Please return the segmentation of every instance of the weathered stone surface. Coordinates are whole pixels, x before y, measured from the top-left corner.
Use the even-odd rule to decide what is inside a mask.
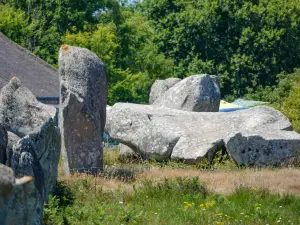
[[[1,89],[0,98],[0,124],[10,131],[21,137],[22,137],[32,132],[37,129],[50,117],[54,119],[56,114],[56,110],[55,107],[43,104],[37,101],[34,95],[30,91],[30,90],[23,86],[20,80],[16,78],[11,79],[9,83]]]
[[[123,144],[119,144],[118,148],[120,157],[125,157],[132,156],[136,155],[136,152],[134,150],[127,146]]]
[[[6,165],[10,167],[11,165],[11,158],[13,154],[13,145],[15,145],[18,141],[20,138],[20,137],[13,133],[8,131],[7,134],[8,138],[6,150],[6,155],[7,159],[6,161]]]
[[[105,71],[105,67],[100,59],[93,53],[86,49],[69,46],[65,46],[60,49],[59,58],[59,67],[61,94],[61,98],[59,122],[62,135],[62,150],[64,161],[65,172],[68,174],[74,170],[85,168],[93,171],[102,170],[102,139],[106,116],[107,88],[107,80]]]
[[[6,225],[7,223],[7,215],[8,209],[7,205],[9,201],[9,197],[11,194],[13,190],[13,186],[15,182],[15,179],[14,174],[12,169],[2,164],[0,164],[0,224]]]
[[[1,126],[0,127],[0,163],[5,164],[7,160],[6,145],[7,147],[8,139],[7,132],[5,128]]]
[[[12,224],[41,224],[42,220],[42,214],[44,202],[48,199],[45,193],[45,178],[43,169],[40,163],[36,154],[36,150],[33,142],[26,137],[19,140],[17,144],[13,148],[13,154],[11,162],[12,167],[15,172],[17,178],[25,176],[31,176],[35,178],[33,183],[31,184],[25,189],[20,186],[15,188],[12,196],[8,205],[9,210],[8,215]]]
[[[30,222],[27,218],[23,218],[23,220],[21,220],[17,221],[14,214],[12,218],[10,215],[13,203],[12,200],[13,195],[16,191],[16,190],[24,192],[23,191],[27,189],[28,184],[32,181],[32,177],[23,177],[20,179],[15,179],[14,173],[12,169],[2,164],[0,164],[0,219],[1,225],[15,225],[30,224]],[[26,201],[22,201],[23,207],[27,206],[27,198]],[[18,214],[23,214],[25,213],[27,209],[25,208],[23,212],[18,212]],[[24,193],[22,194],[26,194],[28,193]]]
[[[271,131],[259,132],[252,132],[250,133],[245,131],[238,133],[231,137],[226,140],[226,148],[230,156],[235,160],[238,165],[245,165],[247,166],[256,165],[269,166],[267,165],[281,166],[290,165],[294,162],[298,160],[300,156],[300,140],[299,135],[295,132],[286,131],[278,132],[269,130]]]
[[[217,76],[204,74],[205,75],[193,75],[178,82],[167,90],[162,94],[156,98],[152,104],[156,106],[164,107],[181,110],[187,111],[204,112],[217,112],[219,109],[220,100],[221,96],[219,86],[219,81]],[[153,89],[164,89],[159,87],[158,88],[155,86],[161,86],[156,84]],[[155,98],[155,97],[151,97],[151,101]],[[157,93],[154,90],[153,93]],[[157,95],[151,94],[155,96]]]
[[[13,184],[15,183],[15,179],[13,170],[10,168],[2,164],[0,164],[0,198],[3,198],[8,197],[11,195],[13,188]]]
[[[60,132],[54,121],[56,112],[55,108],[38,102],[31,92],[21,84],[20,79],[14,78],[1,90],[0,97],[0,120],[8,131],[8,144],[6,147],[7,164],[14,170],[16,179],[25,176],[33,176],[35,181],[25,187],[21,186],[16,186],[13,190],[13,192],[7,203],[7,214],[9,219],[8,224],[33,224],[37,225],[42,223],[43,204],[47,201],[49,193],[57,181],[57,169],[60,151]]]
[[[162,95],[170,88],[180,81],[182,80],[179,78],[169,78],[165,80],[156,80],[153,84],[151,88],[149,99],[149,104],[152,104],[156,99]]]
[[[128,146],[140,154],[160,160],[172,159],[185,161],[187,163],[196,163],[201,161],[205,157],[212,161],[213,156],[217,150],[224,146],[235,161],[240,165],[277,165],[284,157],[299,157],[300,143],[300,135],[291,131],[291,124],[287,118],[280,112],[269,107],[257,107],[246,110],[237,111],[228,113],[189,112],[164,108],[158,108],[152,105],[140,105],[121,103],[117,103],[111,108],[107,118],[106,128],[112,138]],[[248,140],[252,145],[257,147],[268,146],[275,146],[270,159],[263,163],[264,156],[256,156],[257,161],[251,160],[240,159],[233,153],[237,151],[234,142],[236,138],[240,146],[246,146],[237,134],[242,132],[257,135],[262,141],[258,143],[255,139]],[[283,157],[276,156],[277,153]]]

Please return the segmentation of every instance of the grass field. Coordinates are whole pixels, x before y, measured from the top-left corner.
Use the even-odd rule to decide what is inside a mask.
[[[144,162],[136,161],[130,165],[119,162],[117,151],[110,151],[105,153],[105,162],[107,166],[105,172],[95,177],[82,174],[75,174],[71,176],[65,176],[60,171],[59,182],[55,195],[50,196],[49,203],[45,206],[44,215],[44,224],[70,224],[74,225],[89,224],[170,224],[258,224],[300,224],[300,170],[296,168],[272,169],[240,169],[235,167],[229,162],[214,167],[198,166],[187,166],[183,164],[170,162],[166,163]]]

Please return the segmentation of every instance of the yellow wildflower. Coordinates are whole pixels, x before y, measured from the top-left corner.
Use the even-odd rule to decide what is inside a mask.
[[[213,207],[215,205],[215,201],[211,201],[206,203],[205,202],[205,206],[208,208]]]
[[[225,223],[223,222],[216,221],[216,224],[219,225],[223,225]]]

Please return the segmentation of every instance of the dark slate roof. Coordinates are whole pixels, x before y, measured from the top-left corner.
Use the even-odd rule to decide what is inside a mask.
[[[3,34],[0,31],[0,88],[7,84],[11,78],[15,76],[19,78],[23,83],[26,87],[30,89],[36,97],[59,97],[59,78],[57,70],[39,58],[9,39]]]

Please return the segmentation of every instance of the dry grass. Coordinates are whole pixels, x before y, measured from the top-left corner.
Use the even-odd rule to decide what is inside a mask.
[[[241,186],[248,187],[265,188],[274,193],[285,194],[294,194],[300,196],[300,169],[286,168],[277,170],[263,169],[251,169],[227,171],[205,171],[189,169],[165,169],[148,171],[138,174],[135,181],[131,183],[127,183],[114,179],[106,179],[102,177],[96,177],[92,179],[95,186],[100,187],[104,190],[112,190],[120,188],[128,190],[131,190],[133,184],[137,185],[143,181],[143,180],[150,179],[154,182],[165,178],[188,177],[198,176],[200,180],[206,183],[209,190],[219,193],[226,194],[232,193],[236,188]],[[71,176],[60,176],[60,180],[69,183],[75,182],[79,179],[85,179],[86,175],[80,175],[76,174]]]
[[[285,168],[283,169],[274,170],[262,169],[258,170],[250,169],[245,170],[225,171],[210,171],[188,170],[176,170],[154,171],[144,173],[139,176],[139,180],[142,179],[156,179],[165,177],[169,178],[181,176],[199,176],[200,180],[206,183],[209,190],[224,194],[228,194],[233,192],[236,188],[242,186],[249,187],[264,188],[269,189],[272,193],[287,194],[293,194],[300,195],[300,169]]]

